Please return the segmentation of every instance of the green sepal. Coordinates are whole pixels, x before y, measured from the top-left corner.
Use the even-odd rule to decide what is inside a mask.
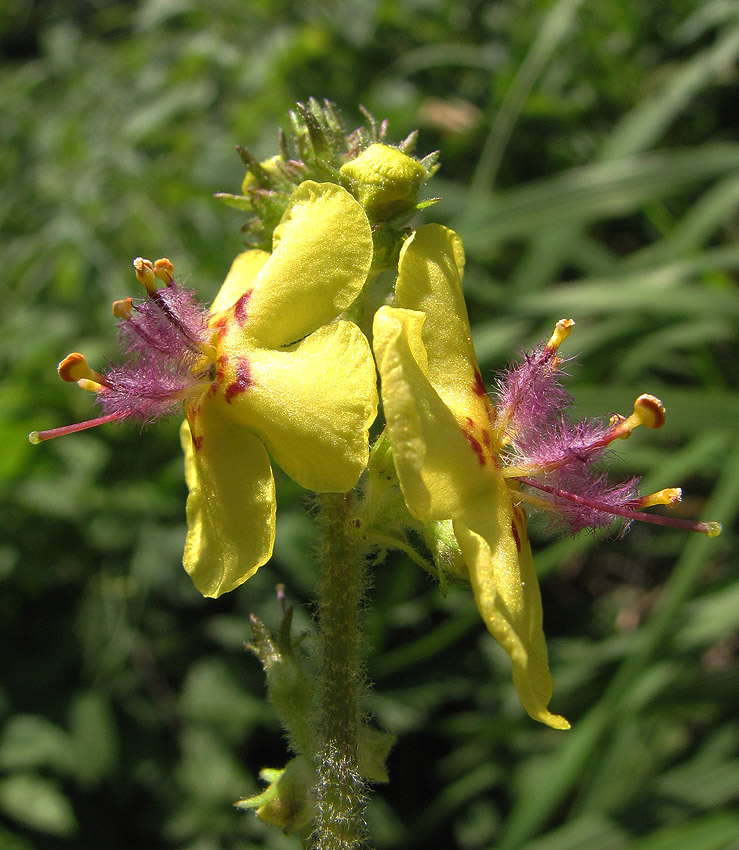
[[[372,782],[384,783],[389,781],[386,765],[386,759],[397,738],[394,733],[378,730],[363,724],[358,728],[358,769],[362,778]]]
[[[413,130],[406,138],[397,145],[398,149],[411,156],[415,150],[419,134],[419,130]]]
[[[469,571],[464,561],[460,547],[454,533],[451,519],[425,523],[423,533],[426,544],[433,557],[435,564],[441,575],[462,579],[465,583],[469,583]]]
[[[342,121],[331,103],[325,99],[322,105],[315,98],[310,98],[306,104],[296,103],[296,110],[299,120],[295,123],[304,127],[310,143],[309,151],[313,159],[318,160],[334,161],[340,157],[345,148],[345,134]]]
[[[308,824],[314,815],[310,804],[311,790],[316,780],[315,773],[304,756],[297,756],[289,761],[284,769],[262,769],[259,777],[271,784],[261,793],[238,801],[234,804],[238,809],[255,809],[257,817],[266,822],[279,827],[288,835],[298,832]]]
[[[247,798],[242,798],[234,803],[235,807],[246,810],[251,809],[255,809],[266,805],[274,800],[278,794],[278,789],[277,784],[286,769],[263,768],[259,774],[259,778],[264,781],[269,783],[267,787],[260,793]]]
[[[261,188],[272,188],[272,182],[274,175],[267,170],[250,152],[247,148],[238,145],[236,149],[253,180],[252,182],[257,186]]]
[[[437,172],[440,167],[440,151],[437,150],[430,153],[419,161],[427,173],[427,180]]]
[[[245,212],[252,212],[254,211],[252,199],[248,196],[231,194],[223,192],[218,192],[214,196],[217,200],[221,201],[230,207]]]
[[[395,537],[405,539],[407,530],[422,531],[422,525],[410,515],[402,494],[393,460],[391,445],[387,435],[387,430],[383,430],[371,449],[367,470],[367,478],[363,497],[359,505],[358,513],[364,530],[379,532],[388,539]]]

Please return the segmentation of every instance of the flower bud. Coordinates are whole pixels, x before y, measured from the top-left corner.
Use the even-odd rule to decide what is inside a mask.
[[[310,792],[316,781],[314,773],[305,756],[299,755],[290,760],[284,769],[263,769],[260,773],[260,778],[270,783],[267,789],[260,794],[237,801],[234,806],[243,810],[256,809],[257,816],[267,823],[280,827],[289,835],[301,830],[310,820],[313,814],[311,807]]]
[[[275,155],[261,162],[258,162],[252,158],[242,183],[242,191],[245,196],[250,189],[268,188],[272,182],[281,183],[285,179],[281,172],[280,165],[282,158],[280,155]]]
[[[403,212],[412,210],[417,205],[417,194],[427,175],[426,171],[420,163],[398,149],[379,143],[371,144],[360,156],[340,167],[340,175],[346,180],[351,191],[367,211],[372,219],[386,219]]]

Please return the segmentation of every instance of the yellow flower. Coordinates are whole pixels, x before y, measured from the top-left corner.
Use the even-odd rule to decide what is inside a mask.
[[[374,348],[381,380],[381,394],[396,470],[409,512],[421,522],[451,520],[468,572],[478,609],[488,629],[511,658],[514,682],[523,707],[533,718],[560,730],[570,727],[567,721],[547,709],[553,691],[543,630],[540,593],[527,534],[525,513],[503,478],[491,425],[495,415],[478,369],[461,284],[464,262],[462,242],[454,232],[436,224],[419,228],[401,249],[395,307],[384,306],[377,312],[374,323]]]
[[[95,394],[103,415],[87,421],[28,434],[33,444],[114,421],[137,420],[143,425],[184,406],[186,419],[181,432],[189,494],[187,505],[188,530],[183,564],[204,596],[216,597],[239,586],[272,556],[275,528],[275,491],[267,448],[287,474],[304,487],[319,492],[346,492],[354,487],[368,461],[368,429],[377,412],[376,372],[368,342],[355,323],[336,318],[357,299],[374,259],[371,227],[362,206],[342,186],[305,181],[293,192],[273,237],[273,251],[250,250],[237,257],[209,312],[197,301],[194,293],[177,282],[171,260],[134,260],[136,276],[147,292],[145,300],[124,299],[113,304],[113,313],[119,320],[120,340],[130,359],[101,372],[91,369],[82,353],[72,352],[57,367],[61,378]]]
[[[368,342],[355,323],[335,318],[358,296],[372,263],[372,235],[363,208],[341,187],[307,181],[296,190],[274,235],[272,254],[252,249],[237,257],[210,311],[216,354],[211,366],[213,380],[206,392],[187,401],[182,440],[186,460],[188,532],[183,565],[203,595],[216,597],[244,583],[272,554],[275,527],[275,492],[267,448],[289,476],[306,488],[320,492],[344,492],[354,487],[368,460],[368,427],[375,418],[377,405],[376,374]]]

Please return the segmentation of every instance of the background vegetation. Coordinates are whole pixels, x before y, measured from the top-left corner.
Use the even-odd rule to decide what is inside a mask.
[[[578,321],[566,353],[581,352],[570,383],[583,414],[627,412],[639,391],[656,392],[668,406],[668,425],[660,432],[637,433],[614,458],[615,474],[644,474],[647,488],[683,484],[686,515],[723,520],[727,531],[719,540],[636,526],[623,541],[555,540],[541,524],[534,527],[556,691],[552,708],[573,720],[573,731],[559,734],[530,722],[516,701],[504,655],[483,629],[468,593],[453,588],[445,599],[416,568],[397,558],[377,566],[369,622],[368,671],[378,690],[370,711],[400,738],[390,758],[391,785],[380,788],[370,811],[377,847],[524,850],[736,850],[739,824],[737,612],[739,605],[733,524],[739,502],[739,398],[737,390],[739,144],[736,139],[736,59],[739,52],[739,6],[730,0],[586,0],[470,2],[455,0],[170,0],[5,1],[0,7],[0,215],[2,266],[0,513],[0,848],[54,850],[70,848],[228,850],[295,848],[297,843],[230,805],[259,787],[258,769],[285,763],[284,744],[263,696],[262,670],[243,649],[249,611],[275,624],[280,613],[273,586],[282,581],[308,629],[315,570],[305,492],[280,477],[276,557],[247,586],[217,602],[201,600],[181,568],[185,491],[175,420],[145,430],[110,427],[33,448],[27,431],[90,417],[90,397],[57,380],[54,365],[70,350],[84,350],[93,364],[117,356],[109,302],[136,292],[131,258],[168,255],[204,297],[211,298],[240,245],[240,216],[210,198],[215,191],[238,191],[242,174],[235,143],[268,157],[290,105],[311,95],[334,99],[354,127],[360,103],[390,122],[393,139],[421,127],[420,150],[440,148],[443,167],[431,190],[445,199],[428,214],[460,230],[469,255],[467,289],[485,379],[567,315]]]

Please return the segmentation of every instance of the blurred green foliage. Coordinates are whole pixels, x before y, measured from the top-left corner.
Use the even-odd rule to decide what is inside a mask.
[[[70,350],[82,349],[94,364],[117,355],[109,303],[135,291],[131,258],[167,255],[206,299],[211,298],[240,245],[238,214],[212,201],[214,191],[239,191],[242,174],[235,143],[265,158],[275,150],[276,129],[295,100],[328,96],[357,124],[359,103],[390,122],[396,140],[420,126],[420,151],[441,149],[442,171],[431,190],[445,199],[429,215],[460,230],[470,258],[466,284],[485,378],[569,314],[579,322],[566,353],[581,352],[570,385],[584,414],[626,413],[641,390],[663,397],[669,424],[659,433],[636,434],[613,459],[614,474],[643,474],[646,488],[683,484],[686,513],[724,521],[727,532],[716,541],[654,528],[634,528],[623,541],[555,540],[534,522],[556,691],[553,708],[573,721],[573,731],[562,735],[531,723],[516,701],[505,656],[483,629],[468,593],[452,588],[446,599],[411,564],[394,557],[377,566],[368,621],[368,674],[378,687],[370,712],[401,737],[390,758],[391,785],[379,788],[369,816],[378,847],[522,850],[726,850],[739,848],[737,591],[733,525],[739,501],[739,396],[737,390],[739,145],[735,133],[739,7],[729,0],[458,2],[454,0],[178,0],[6,1],[0,9],[0,216],[3,287],[0,405],[0,636],[0,849],[73,848],[222,850],[296,845],[230,804],[259,790],[258,769],[285,764],[285,747],[267,704],[260,665],[242,649],[250,610],[274,626],[280,615],[273,585],[284,581],[300,627],[308,630],[315,573],[305,492],[281,477],[276,557],[247,586],[217,602],[200,599],[181,568],[185,494],[175,421],[145,430],[109,427],[33,448],[26,433],[90,417],[89,397],[58,381],[53,365]]]

